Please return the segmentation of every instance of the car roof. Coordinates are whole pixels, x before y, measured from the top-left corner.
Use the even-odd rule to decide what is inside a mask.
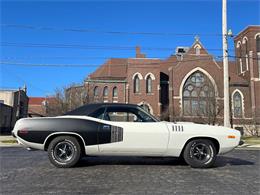
[[[140,106],[132,104],[115,103],[90,103],[92,104],[87,104],[75,109],[71,111],[66,113],[65,115],[88,115],[92,113],[102,107],[118,107],[123,108],[121,107],[128,108],[135,108]]]

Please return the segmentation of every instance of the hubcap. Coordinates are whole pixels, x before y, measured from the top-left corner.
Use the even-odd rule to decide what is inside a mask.
[[[203,143],[195,143],[191,148],[190,153],[191,157],[199,161],[203,162],[207,162],[211,157],[211,148],[207,145]]]
[[[54,155],[55,159],[62,163],[65,163],[71,160],[75,152],[75,150],[72,144],[69,142],[65,140],[65,141],[60,142],[55,146],[54,151]]]

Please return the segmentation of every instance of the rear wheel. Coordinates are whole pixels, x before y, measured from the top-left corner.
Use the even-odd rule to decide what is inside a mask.
[[[48,148],[48,156],[51,163],[57,167],[62,168],[68,168],[74,166],[79,160],[81,156],[81,149],[79,144],[76,138],[69,136],[61,136],[54,138],[50,143],[50,144]]]
[[[207,168],[212,167],[216,159],[216,150],[215,146],[212,141],[205,139],[196,139],[191,141],[186,145],[186,146],[184,150],[183,156],[185,160],[191,167],[198,168]]]

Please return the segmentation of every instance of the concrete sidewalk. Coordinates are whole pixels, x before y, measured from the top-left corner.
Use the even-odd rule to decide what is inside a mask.
[[[0,135],[0,147],[17,147],[22,146],[17,143],[14,143],[15,140],[16,142],[16,138],[12,137],[14,136],[8,135]],[[260,144],[248,144],[246,143],[242,145],[237,147],[238,148],[256,148],[260,149]]]

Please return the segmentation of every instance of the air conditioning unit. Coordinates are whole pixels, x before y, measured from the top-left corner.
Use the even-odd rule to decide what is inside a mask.
[[[189,47],[177,47],[176,50],[176,55],[182,55],[186,53],[189,49]]]
[[[181,61],[183,58],[183,54],[184,56],[185,52],[186,54],[189,49],[189,47],[180,47],[180,46],[176,48],[175,54],[177,57],[177,59]]]

